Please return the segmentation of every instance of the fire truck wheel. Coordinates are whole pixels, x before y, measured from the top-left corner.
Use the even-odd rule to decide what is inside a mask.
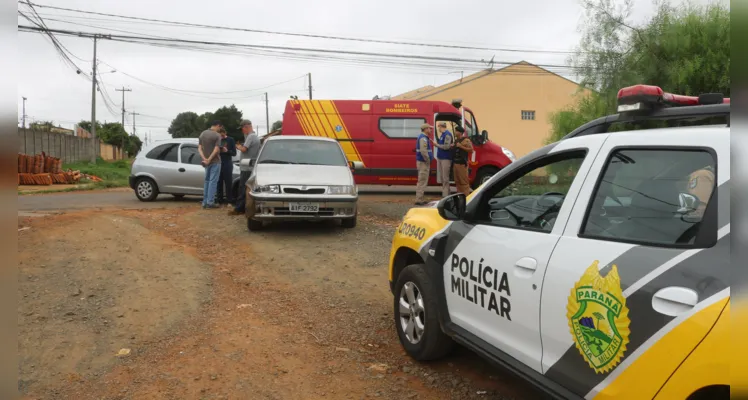
[[[473,189],[477,189],[481,185],[491,178],[495,174],[500,170],[494,167],[482,167],[478,172],[472,186]]]

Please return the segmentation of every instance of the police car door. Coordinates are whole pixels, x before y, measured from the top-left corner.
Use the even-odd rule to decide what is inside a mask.
[[[600,137],[591,136],[562,141],[539,150],[495,176],[480,189],[468,206],[476,210],[468,220],[453,222],[450,226],[445,250],[444,283],[449,317],[465,334],[477,337],[476,345],[490,351],[499,349],[498,357],[510,356],[537,371],[541,372],[540,309],[541,288],[548,260],[562,232],[582,183],[602,142]]]
[[[551,258],[544,282],[541,310],[543,354],[543,374],[580,396],[610,398],[634,392],[636,398],[653,398],[661,386],[710,329],[729,295],[729,203],[730,147],[729,128],[688,127],[675,129],[622,132],[610,134],[593,166]],[[713,307],[696,320],[687,318],[708,307]],[[665,336],[677,329],[675,336]]]

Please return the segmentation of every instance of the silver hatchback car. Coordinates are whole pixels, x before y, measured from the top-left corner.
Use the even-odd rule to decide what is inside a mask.
[[[337,141],[329,138],[302,136],[277,136],[266,139],[256,159],[249,162],[255,166],[246,186],[246,217],[249,230],[261,229],[266,221],[291,220],[314,220],[335,219],[340,220],[345,228],[355,228],[357,217],[358,193],[351,170],[363,167],[359,162],[348,162],[343,150]]]
[[[142,201],[154,201],[159,194],[170,194],[178,198],[188,195],[202,196],[205,172],[198,150],[198,138],[182,138],[157,141],[141,149],[133,162],[129,179],[129,185],[134,191],[138,199]],[[239,180],[240,172],[236,160],[233,164],[232,179],[235,194],[239,188]]]

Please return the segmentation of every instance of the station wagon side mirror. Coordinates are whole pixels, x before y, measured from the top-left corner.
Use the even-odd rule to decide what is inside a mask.
[[[483,130],[481,133],[481,138],[483,143],[487,142],[488,138],[488,134],[487,130]]]
[[[352,171],[358,169],[362,169],[364,164],[359,161],[349,161],[349,166]]]
[[[238,163],[236,164],[240,166],[240,167],[244,166],[245,167],[253,167],[255,164],[255,160],[253,159],[243,159]]]
[[[446,197],[440,200],[437,205],[437,209],[440,216],[446,220],[452,221],[456,221],[460,220],[464,217],[466,209],[466,196],[462,193],[458,193]]]

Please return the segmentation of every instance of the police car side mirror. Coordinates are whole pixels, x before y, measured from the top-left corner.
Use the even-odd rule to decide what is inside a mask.
[[[440,200],[437,205],[437,209],[440,216],[446,220],[453,221],[461,220],[464,217],[466,209],[466,196],[462,193],[458,193],[446,197]]]

